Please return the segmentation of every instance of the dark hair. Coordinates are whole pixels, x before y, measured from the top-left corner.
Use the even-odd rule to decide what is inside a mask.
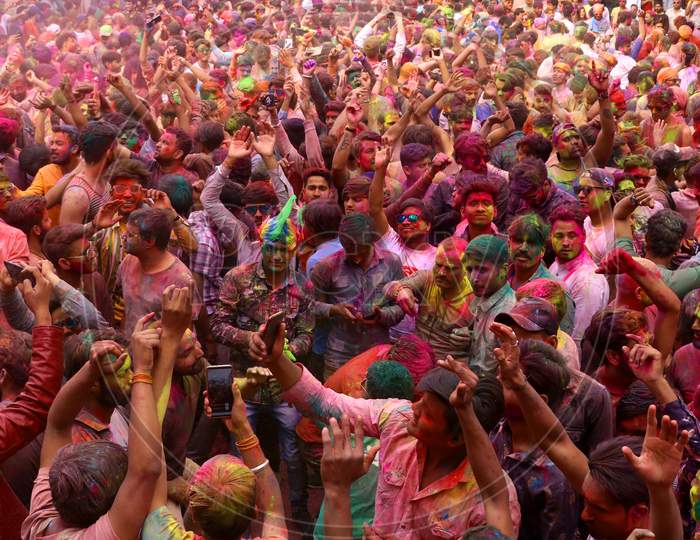
[[[242,198],[243,205],[254,204],[266,204],[275,205],[279,204],[278,198],[273,188],[269,182],[262,181],[252,182],[244,187]]]
[[[513,193],[520,195],[524,194],[534,188],[540,187],[544,185],[548,182],[547,168],[544,161],[536,158],[528,157],[515,164],[511,170],[510,175],[510,187]]]
[[[528,339],[520,340],[520,363],[527,379],[537,393],[547,396],[549,408],[556,411],[561,403],[572,375],[566,366],[566,361],[559,351],[544,342]]]
[[[518,148],[524,153],[531,157],[539,159],[545,162],[549,159],[553,147],[551,141],[538,133],[533,133],[525,136],[516,143],[516,148]]]
[[[495,204],[498,192],[497,188],[483,176],[474,174],[467,171],[466,175],[472,175],[476,179],[465,182],[463,187],[455,199],[455,208],[459,209],[465,205],[470,194],[475,193],[487,193],[491,195]]]
[[[380,143],[382,137],[377,133],[373,131],[363,131],[354,138],[352,146],[352,155],[356,160],[359,156],[359,154],[361,143],[367,141]]]
[[[592,479],[613,499],[627,509],[637,504],[649,504],[648,490],[645,483],[637,474],[621,450],[622,446],[627,446],[638,456],[642,451],[642,439],[638,437],[620,436],[601,442],[591,453],[589,459],[589,473]]]
[[[127,452],[118,444],[104,440],[93,440],[76,444],[69,444],[59,451],[49,471],[49,483],[54,506],[63,520],[72,526],[87,528],[108,512],[126,475],[128,464]]]
[[[517,239],[528,238],[529,241],[536,242],[541,246],[545,246],[549,233],[549,227],[538,214],[533,213],[530,213],[517,217],[510,225],[507,232],[509,237]]]
[[[687,229],[687,224],[682,215],[675,211],[670,209],[663,209],[650,217],[647,222],[647,229],[645,237],[648,250],[656,256],[661,257],[668,257],[673,255],[679,248]]]
[[[230,210],[240,210],[243,205],[242,201],[243,187],[238,183],[230,181],[227,181],[223,187],[219,198],[226,208]]]
[[[30,364],[32,355],[32,338],[30,334],[10,329],[0,331],[0,370],[5,369],[14,387],[18,389],[22,389],[28,381]]]
[[[625,309],[605,309],[594,314],[590,324],[584,334],[582,345],[582,364],[585,368],[585,373],[591,373],[606,361],[606,352],[610,351],[620,354],[623,346],[627,345],[628,339],[627,334],[634,333],[641,327],[646,326],[646,318],[642,312]]]
[[[224,130],[221,123],[212,121],[205,121],[198,126],[194,136],[195,141],[201,144],[206,152],[212,152],[220,147],[224,140]]]
[[[72,335],[66,338],[63,351],[64,360],[64,376],[66,380],[72,378],[83,366],[89,360],[93,343],[99,341],[110,340],[115,342],[124,347],[128,346],[129,340],[119,333],[114,329],[110,327],[106,327],[102,329],[95,329],[85,330],[77,334]]]
[[[402,139],[404,145],[415,143],[419,143],[434,149],[435,147],[435,141],[431,130],[429,127],[422,124],[408,126],[404,132]]]
[[[126,178],[136,180],[142,185],[146,185],[150,178],[151,174],[147,167],[141,160],[120,158],[114,161],[105,175],[105,179],[112,185],[117,179]]]
[[[19,229],[29,237],[34,226],[40,226],[47,207],[46,199],[42,196],[30,196],[13,200],[7,203],[4,209],[3,216],[6,222],[10,225]]]
[[[323,237],[323,240],[337,238],[340,223],[343,217],[343,211],[335,200],[322,198],[313,200],[304,206],[303,213],[303,223],[312,232],[315,237]]]
[[[326,181],[329,187],[332,187],[332,179],[330,171],[324,168],[316,167],[314,168],[308,168],[303,171],[302,178],[303,186],[306,186],[308,179],[313,176],[323,177]]]
[[[83,226],[79,224],[66,224],[54,227],[48,231],[42,243],[42,251],[50,262],[56,266],[58,265],[58,261],[68,253],[69,247],[75,241],[85,237],[85,231]]]
[[[402,146],[400,153],[400,161],[403,166],[411,165],[421,161],[427,158],[432,158],[434,152],[431,147],[420,143],[410,143]]]
[[[174,210],[181,216],[186,217],[189,213],[193,203],[192,194],[192,188],[184,177],[178,174],[168,174],[161,177],[158,184],[158,189],[166,193],[169,198]]]
[[[500,382],[495,375],[487,374],[483,374],[480,378],[474,391],[472,402],[475,413],[484,430],[488,433],[493,429],[503,416],[505,405],[502,386]],[[449,410],[454,413],[454,409],[450,405]]]
[[[109,50],[102,55],[101,60],[102,65],[105,66],[110,62],[121,62],[122,58],[120,53],[115,51]]]
[[[182,152],[182,160],[186,156],[192,152],[193,141],[189,134],[185,131],[179,128],[170,127],[165,129],[165,133],[171,134],[175,136],[176,140],[176,148]]]
[[[583,225],[586,215],[578,204],[568,203],[555,207],[549,216],[549,224],[553,227],[556,221],[571,221],[577,224],[583,231]]]
[[[66,41],[72,38],[77,41],[77,35],[73,32],[67,31],[63,31],[55,38],[55,44],[58,50],[62,48]]]
[[[516,130],[521,130],[527,119],[529,115],[529,110],[527,106],[522,102],[516,102],[510,101],[506,103],[510,116],[512,119]]]
[[[144,240],[153,240],[156,248],[162,251],[166,251],[172,230],[172,219],[166,210],[147,207],[136,210],[130,214],[128,219],[128,223],[136,226],[139,230],[140,237]]]
[[[649,406],[656,403],[656,399],[644,382],[638,380],[631,384],[620,399],[615,409],[615,419],[617,427],[616,431],[619,431],[619,427],[622,421],[638,417],[647,414]]]
[[[79,146],[86,163],[91,164],[95,164],[101,160],[114,144],[118,136],[118,128],[112,124],[102,121],[90,121],[82,131],[79,138]]]
[[[21,151],[18,159],[21,171],[30,176],[35,176],[39,169],[51,162],[50,151],[46,145],[42,144],[33,144],[24,147]]]
[[[420,209],[423,220],[427,223],[432,224],[433,218],[432,214],[429,208],[422,199],[414,198],[410,198],[403,201],[398,207],[397,216],[401,214],[406,208],[413,207]]]

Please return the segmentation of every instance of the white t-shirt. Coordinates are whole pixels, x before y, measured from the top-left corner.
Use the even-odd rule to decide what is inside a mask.
[[[586,240],[585,245],[595,263],[599,263],[607,253],[610,253],[614,248],[615,237],[614,232],[614,225],[612,224],[608,227],[594,227],[591,222],[590,217],[586,217],[584,221],[584,228],[586,235]]]
[[[377,243],[378,247],[391,252],[399,256],[401,260],[405,277],[409,276],[420,270],[431,270],[434,264],[437,248],[429,244],[426,245],[426,249],[421,250],[417,250],[406,247],[398,234],[391,226],[388,231]],[[407,315],[398,324],[390,328],[390,339],[393,343],[402,336],[415,331],[415,317]]]

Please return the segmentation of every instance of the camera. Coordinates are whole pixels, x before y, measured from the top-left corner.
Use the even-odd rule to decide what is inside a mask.
[[[260,99],[261,104],[266,107],[271,107],[277,104],[277,97],[273,94],[272,93],[268,93],[261,96]]]

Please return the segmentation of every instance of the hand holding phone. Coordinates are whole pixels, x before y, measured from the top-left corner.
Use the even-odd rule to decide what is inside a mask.
[[[285,312],[279,311],[272,315],[267,322],[262,335],[268,354],[272,351],[278,333],[279,327],[285,318]]]
[[[36,280],[33,274],[27,270],[25,266],[11,261],[5,261],[4,263],[7,270],[10,275],[15,282],[20,283],[26,279],[28,279],[33,287],[36,285]]]
[[[211,409],[211,416],[214,418],[226,418],[230,416],[233,406],[233,394],[231,390],[232,378],[232,365],[215,365],[206,367],[207,395]]]

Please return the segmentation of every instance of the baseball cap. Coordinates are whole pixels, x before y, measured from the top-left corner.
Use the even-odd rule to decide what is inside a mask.
[[[695,150],[689,147],[681,148],[672,143],[668,143],[661,146],[656,150],[653,153],[651,157],[655,166],[666,169],[675,164],[687,162],[697,154]]]
[[[583,179],[587,179],[599,185],[599,187],[607,189],[614,189],[614,178],[612,174],[603,168],[592,168],[584,171],[579,178],[579,182]]]
[[[529,332],[545,332],[550,336],[558,334],[559,323],[556,310],[552,304],[544,299],[533,297],[526,297],[517,302],[510,312],[497,315],[494,321],[508,325],[515,325]]]
[[[449,398],[451,394],[457,386],[459,382],[459,377],[451,371],[440,367],[436,367],[431,370],[422,377],[417,386],[416,390],[422,392],[430,391],[436,394],[449,403]]]
[[[99,33],[100,37],[109,37],[113,34],[113,29],[111,25],[107,24],[100,26]]]

